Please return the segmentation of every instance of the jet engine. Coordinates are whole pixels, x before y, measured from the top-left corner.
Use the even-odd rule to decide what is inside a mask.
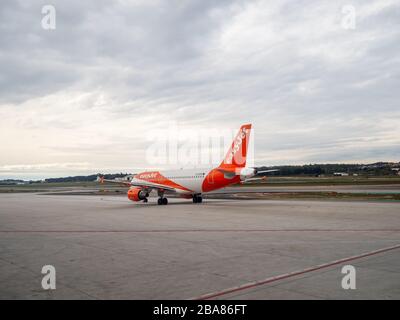
[[[149,193],[147,191],[140,188],[130,188],[127,193],[128,199],[132,201],[136,201],[147,200],[147,198],[149,195]]]

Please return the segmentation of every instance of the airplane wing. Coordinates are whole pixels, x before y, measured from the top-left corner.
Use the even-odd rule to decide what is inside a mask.
[[[235,170],[230,170],[219,168],[215,169],[223,173],[227,178],[231,178],[237,174]],[[268,173],[280,171],[279,169],[271,169],[259,171],[256,168],[255,175],[266,174]],[[252,179],[254,178],[249,178]]]
[[[281,171],[278,169],[268,169],[270,170],[257,171],[257,174],[260,174],[267,173]]]
[[[158,184],[146,181],[132,181],[130,184],[130,186],[143,187],[141,188],[151,189],[164,190],[169,191],[176,192],[176,189],[172,187],[170,187],[163,185]]]
[[[255,182],[259,181],[262,182],[267,180],[267,177],[265,176],[261,176],[263,177],[258,177],[246,179],[247,180],[240,182],[243,184],[249,183],[251,182]]]
[[[96,180],[98,182],[102,184],[105,182],[112,183],[114,183],[122,185],[129,186],[131,185],[130,181],[126,180],[118,180],[112,179],[114,180],[106,179],[102,176],[98,176]]]
[[[255,176],[247,179],[241,182],[243,184],[249,183],[252,182],[258,182],[256,181],[262,182],[267,180],[267,176],[265,174],[273,172],[281,171],[278,169],[269,169],[267,170],[257,171]],[[264,174],[264,175],[260,177],[259,174]]]
[[[123,185],[129,187],[133,186],[136,187],[141,187],[147,189],[151,189],[164,190],[174,192],[176,192],[175,188],[170,187],[150,182],[146,181],[139,181],[135,180],[131,181],[126,180],[114,179],[112,180],[108,179],[104,179],[104,177],[100,176],[98,176],[96,180],[96,181],[100,183],[104,183],[105,182],[118,184]]]

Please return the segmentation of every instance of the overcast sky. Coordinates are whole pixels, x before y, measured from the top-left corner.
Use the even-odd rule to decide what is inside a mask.
[[[133,172],[153,165],[146,162],[146,148],[151,142],[151,133],[173,124],[184,130],[201,130],[210,128],[237,129],[243,123],[254,123],[256,165],[299,164],[306,163],[400,161],[400,4],[399,0],[351,1],[149,1],[107,0],[51,1],[56,10],[56,30],[45,30],[42,26],[42,7],[49,1],[1,0],[0,8],[0,178],[14,177],[35,178],[104,172],[126,171]],[[355,24],[351,19],[352,7],[355,11]]]

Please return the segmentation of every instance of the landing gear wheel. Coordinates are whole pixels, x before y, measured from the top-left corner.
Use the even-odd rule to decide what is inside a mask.
[[[145,197],[143,200],[144,203],[147,203],[148,201],[147,197],[146,199]]]
[[[166,198],[162,198],[162,203],[163,205],[167,205],[168,203],[168,199]]]
[[[194,195],[193,198],[193,203],[201,203],[202,201],[202,197],[199,195]]]
[[[159,198],[157,202],[159,204],[157,205],[162,205],[162,198]]]

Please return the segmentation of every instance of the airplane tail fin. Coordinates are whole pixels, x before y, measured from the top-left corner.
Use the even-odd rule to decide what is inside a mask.
[[[219,167],[223,169],[228,169],[241,168],[246,166],[246,160],[249,140],[250,138],[251,124],[246,124],[241,126],[226,155]]]

